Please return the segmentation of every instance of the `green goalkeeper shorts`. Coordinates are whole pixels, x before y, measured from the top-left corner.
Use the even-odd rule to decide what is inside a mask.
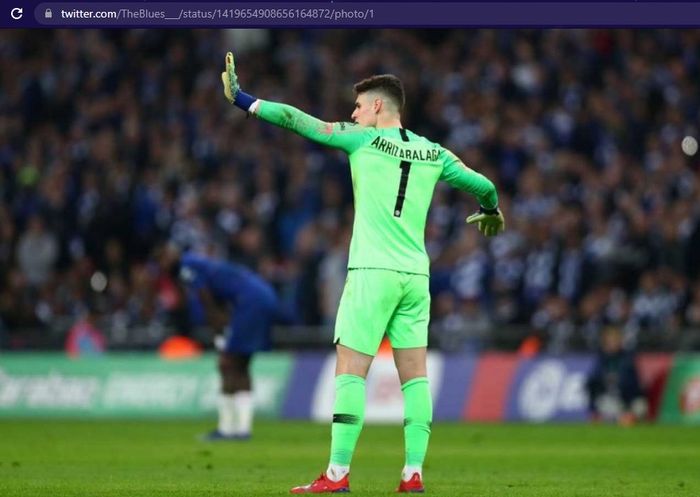
[[[336,320],[334,342],[365,354],[375,356],[385,332],[394,348],[427,347],[428,327],[430,312],[429,278],[425,275],[407,273],[381,269],[350,269],[340,302]]]

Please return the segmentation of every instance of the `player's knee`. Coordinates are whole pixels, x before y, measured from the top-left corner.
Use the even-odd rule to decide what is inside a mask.
[[[229,354],[220,354],[218,364],[222,382],[222,389],[224,393],[231,394],[240,391],[246,391],[251,389],[251,380],[248,369],[250,358],[248,357]]]
[[[225,376],[234,370],[234,367],[232,359],[229,355],[224,354],[220,354],[218,358],[218,368],[220,373]]]
[[[250,357],[246,356],[240,356],[232,354],[220,354],[218,363],[220,372],[223,374],[228,374],[240,376],[248,376]]]
[[[427,376],[427,371],[425,365],[415,364],[405,365],[402,367],[397,367],[398,372],[400,381],[402,385],[419,378],[423,378]]]
[[[414,349],[394,349],[394,360],[402,385],[417,378],[427,377],[426,356],[426,352],[424,348],[418,348]]]
[[[367,355],[349,348],[342,345],[338,344],[336,348],[337,353],[336,362],[336,375],[348,374],[366,378],[370,366],[373,360],[373,356]]]

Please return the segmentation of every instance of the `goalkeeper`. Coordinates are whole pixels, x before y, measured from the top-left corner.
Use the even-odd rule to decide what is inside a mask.
[[[291,106],[258,99],[242,91],[239,87],[232,54],[228,53],[222,78],[225,95],[229,102],[267,122],[288,129],[315,142],[344,151],[349,157],[354,195],[355,216],[349,256],[347,279],[337,314],[334,338],[337,355],[330,461],[327,470],[309,485],[292,488],[291,493],[328,493],[349,491],[349,466],[363,423],[365,407],[365,378],[384,334],[390,340],[404,398],[405,463],[398,492],[423,492],[422,467],[431,430],[432,402],[426,368],[426,353],[430,306],[429,283],[429,259],[424,246],[424,228],[435,185],[439,179],[474,195],[480,204],[480,210],[465,220],[487,236],[494,236],[504,229],[504,219],[499,210],[497,192],[491,180],[467,167],[452,152],[402,127],[400,114],[405,101],[402,82],[393,75],[372,76],[354,85],[356,99],[350,122],[327,123],[310,116]]]

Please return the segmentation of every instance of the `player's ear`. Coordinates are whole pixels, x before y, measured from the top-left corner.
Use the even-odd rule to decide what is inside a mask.
[[[377,97],[374,101],[373,105],[373,109],[376,115],[377,114],[382,110],[382,108],[384,103],[382,99]]]

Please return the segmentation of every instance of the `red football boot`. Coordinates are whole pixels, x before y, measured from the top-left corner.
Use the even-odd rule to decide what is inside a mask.
[[[419,473],[414,473],[410,479],[406,481],[401,481],[399,486],[396,491],[399,493],[424,493],[424,487]]]
[[[335,482],[327,478],[325,471],[315,480],[311,483],[307,485],[295,487],[289,491],[293,494],[318,493],[350,493],[349,482],[349,474],[345,475],[342,479],[337,482]]]

